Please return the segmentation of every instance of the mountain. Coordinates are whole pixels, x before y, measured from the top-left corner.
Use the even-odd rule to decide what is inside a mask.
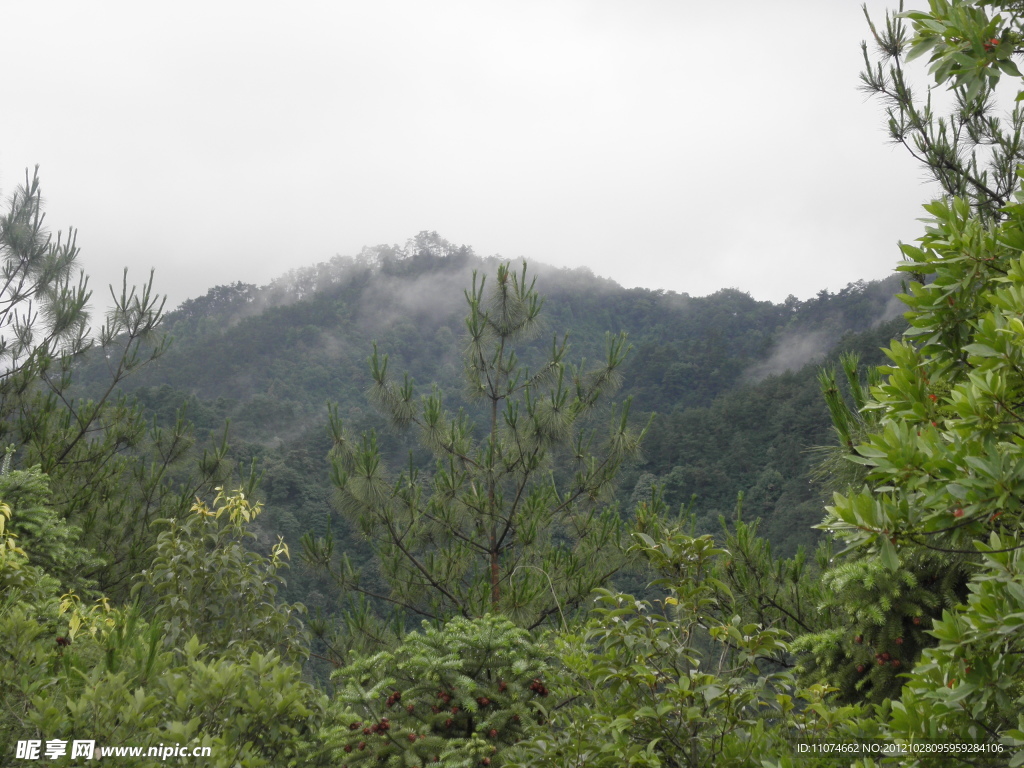
[[[839,292],[774,305],[730,288],[702,298],[669,291],[626,289],[585,269],[559,269],[532,263],[527,267],[544,299],[545,332],[519,352],[526,364],[540,360],[553,337],[569,332],[569,361],[594,360],[603,355],[605,334],[626,331],[633,347],[616,400],[632,398],[632,415],[639,423],[655,412],[641,463],[623,474],[619,493],[626,508],[661,484],[671,505],[692,504],[700,528],[716,530],[718,514],[734,515],[738,492],[745,493],[745,516],[764,518],[763,532],[784,552],[814,539],[808,527],[822,516],[822,494],[808,478],[816,459],[808,449],[831,442],[830,422],[814,376],[818,366],[844,349],[858,349],[870,362],[880,362],[878,348],[902,329],[897,278],[851,284]],[[461,361],[465,296],[474,274],[491,279],[499,258],[476,256],[468,246],[456,247],[432,233],[421,233],[404,247],[380,246],[286,274],[263,288],[242,282],[216,287],[167,314],[162,328],[175,339],[167,354],[131,381],[132,391],[158,421],[169,421],[183,402],[198,428],[218,431],[228,418],[234,451],[243,462],[254,458],[262,472],[270,525],[293,541],[306,530],[322,532],[331,516],[327,465],[326,406],[331,401],[356,431],[375,428],[393,456],[417,449],[384,427],[364,395],[370,381],[366,362],[375,344],[390,357],[391,371],[408,373],[422,393],[437,384],[450,408],[475,407],[462,398]]]

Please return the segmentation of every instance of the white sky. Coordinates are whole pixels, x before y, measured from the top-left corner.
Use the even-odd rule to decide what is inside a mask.
[[[51,228],[78,227],[82,259],[99,297],[126,265],[137,281],[156,268],[156,286],[175,305],[216,285],[240,280],[262,284],[288,270],[430,230],[478,252],[590,268],[621,283],[702,295],[730,286],[776,301],[887,274],[899,259],[895,242],[918,237],[920,206],[933,191],[910,156],[886,143],[880,105],[857,90],[865,25],[858,0],[738,0],[724,7],[705,0],[376,0],[321,2],[67,2],[6,0],[0,25],[0,191],[6,199],[30,167],[39,164]]]

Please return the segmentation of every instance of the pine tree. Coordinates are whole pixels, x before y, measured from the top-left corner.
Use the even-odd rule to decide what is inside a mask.
[[[169,341],[159,330],[165,300],[154,292],[152,278],[141,288],[129,285],[126,273],[120,291],[111,290],[112,305],[98,329],[90,323],[88,281],[78,264],[79,252],[75,230],[54,238],[46,227],[38,171],[13,193],[0,224],[0,443],[15,446],[20,466],[37,468],[49,478],[49,504],[97,555],[75,575],[96,585],[112,597],[125,594],[130,577],[144,565],[146,553],[156,537],[148,522],[187,513],[196,494],[206,492],[225,480],[230,468],[224,443],[200,456],[195,454],[191,427],[184,418],[165,430],[150,426],[135,402],[119,391],[128,376],[163,355]],[[109,375],[87,398],[76,385],[77,368],[85,354],[101,357]]]
[[[77,264],[78,251],[74,230],[54,239],[45,227],[38,168],[30,179],[26,170],[26,182],[11,195],[8,211],[0,217],[0,368],[0,405],[9,407],[10,394],[26,387],[54,360],[70,360],[92,346],[87,333],[89,315],[87,306],[91,293],[87,287],[87,281]],[[0,416],[6,416],[8,412],[5,407]]]
[[[628,350],[624,336],[608,337],[604,364],[590,371],[566,365],[567,339],[555,340],[544,363],[532,371],[520,362],[515,347],[539,333],[542,302],[524,265],[519,275],[507,264],[500,265],[493,288],[485,291],[485,279],[474,277],[467,299],[465,374],[469,392],[483,417],[474,425],[466,410],[448,413],[437,390],[417,401],[411,380],[396,383],[388,372],[388,357],[375,351],[370,361],[373,401],[397,429],[414,431],[433,456],[434,466],[393,469],[382,456],[374,433],[353,439],[333,410],[331,417],[333,477],[341,510],[354,519],[370,542],[390,591],[373,591],[346,562],[332,566],[333,541],[306,541],[308,557],[333,571],[340,585],[431,619],[502,613],[524,627],[536,627],[566,612],[620,568],[622,523],[612,499],[613,482],[621,464],[637,455],[641,433],[629,427],[628,406],[602,411],[600,404],[618,386],[618,370]],[[611,423],[604,431],[595,424],[603,413]]]
[[[879,60],[872,60],[866,42],[862,45],[866,68],[861,76],[864,91],[883,100],[891,141],[905,147],[948,196],[967,200],[982,219],[998,221],[1019,185],[1017,166],[1024,161],[1024,112],[1018,102],[1003,118],[998,115],[994,88],[1002,75],[1022,76],[1011,58],[1020,48],[1020,6],[1012,2],[964,2],[933,0],[931,12],[904,12],[901,0],[898,13],[887,13],[883,26],[876,26],[864,8]],[[937,116],[930,91],[923,101],[917,96],[907,64],[923,54],[930,54],[930,73],[938,85],[945,85],[954,98],[952,107],[946,116]],[[992,6],[997,12],[990,16],[982,6]],[[914,26],[914,36],[908,28],[908,18]]]

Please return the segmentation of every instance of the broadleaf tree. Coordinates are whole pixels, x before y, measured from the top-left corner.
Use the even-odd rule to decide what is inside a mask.
[[[945,571],[960,570],[964,579],[961,601],[920,615],[928,640],[888,708],[887,737],[909,741],[932,740],[980,745],[985,749],[971,754],[972,765],[1024,765],[1024,617],[1024,379],[1024,199],[1019,186],[1021,115],[1018,107],[1003,121],[994,115],[1000,80],[1009,76],[1024,101],[1024,84],[1013,60],[1024,42],[1024,7],[1004,0],[930,0],[927,9],[890,17],[878,41],[896,67],[915,56],[930,54],[930,77],[953,93],[958,110],[952,122],[941,123],[927,111],[908,118],[920,122],[918,149],[928,149],[929,136],[961,137],[961,143],[936,144],[920,155],[948,195],[928,204],[925,232],[916,244],[904,244],[902,270],[910,280],[903,296],[911,329],[887,350],[891,364],[882,368],[866,405],[874,426],[849,456],[866,470],[862,484],[836,495],[823,527],[844,539],[852,550],[898,573],[945,561]],[[890,622],[913,621],[917,608],[891,610],[876,626],[879,638],[890,637]],[[987,170],[976,158],[989,145]]]
[[[528,629],[559,618],[621,567],[622,520],[612,499],[614,478],[622,464],[637,455],[643,431],[629,425],[629,405],[603,408],[603,400],[618,387],[618,371],[628,350],[625,336],[608,336],[606,357],[598,367],[588,370],[566,364],[567,339],[556,337],[543,363],[531,370],[521,362],[515,347],[539,334],[542,302],[524,264],[518,273],[508,263],[499,266],[492,288],[478,275],[465,295],[468,307],[464,363],[471,404],[455,413],[445,410],[440,391],[417,398],[409,377],[398,383],[390,375],[387,356],[375,351],[369,362],[372,376],[371,398],[396,429],[414,431],[433,458],[432,466],[389,463],[381,453],[374,433],[352,436],[333,410],[331,416],[333,479],[340,509],[355,521],[372,546],[387,589],[378,591],[343,559],[334,559],[332,539],[306,540],[306,557],[331,570],[343,588],[388,602],[403,611],[433,620],[501,613]],[[481,421],[474,424],[468,412],[475,405]]]
[[[103,595],[88,601],[65,591],[60,581],[41,566],[60,550],[73,562],[87,560],[92,552],[77,549],[57,524],[46,526],[61,539],[55,542],[30,533],[40,522],[53,520],[56,512],[37,505],[48,480],[36,471],[0,473],[0,727],[0,755],[7,765],[18,764],[17,742],[51,743],[58,752],[48,763],[62,766],[83,764],[68,754],[72,737],[95,740],[95,760],[103,748],[133,745],[143,749],[134,764],[148,768],[164,764],[167,756],[147,756],[148,749],[174,744],[187,751],[207,747],[206,766],[328,766],[318,733],[325,715],[326,697],[302,678],[303,637],[289,607],[275,600],[285,551],[278,546],[269,558],[243,550],[247,524],[258,511],[238,492],[219,495],[211,508],[197,501],[193,515],[161,536],[155,569],[139,576],[139,583],[154,582],[163,602],[148,616],[139,603],[119,603]]]
[[[785,664],[788,648],[787,615],[794,605],[784,597],[778,606],[766,605],[754,622],[750,602],[736,600],[728,584],[718,577],[733,570],[735,561],[753,554],[756,566],[801,571],[800,562],[777,563],[765,548],[755,554],[749,548],[751,529],[739,524],[747,554],[722,549],[710,535],[696,537],[684,532],[690,521],[665,519],[663,502],[656,498],[636,512],[641,524],[631,551],[650,564],[658,578],[646,590],[661,599],[644,600],[600,589],[586,622],[556,635],[555,662],[546,679],[553,695],[546,726],[532,728],[533,737],[509,749],[508,764],[519,767],[598,768],[701,768],[705,766],[801,766],[835,765],[835,755],[797,754],[796,742],[836,741],[870,737],[870,730],[860,726],[866,706],[830,706],[828,685],[798,686]]]

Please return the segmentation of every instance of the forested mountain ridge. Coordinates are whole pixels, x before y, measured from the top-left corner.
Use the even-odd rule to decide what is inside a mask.
[[[377,246],[354,258],[337,257],[328,263],[294,271],[262,288],[246,283],[214,287],[203,297],[189,300],[165,317],[163,328],[175,340],[168,354],[133,380],[136,388],[168,385],[209,402],[221,398],[247,404],[233,418],[236,430],[273,422],[276,408],[281,425],[321,411],[327,399],[358,409],[366,404],[360,390],[367,384],[365,363],[374,342],[420,384],[438,383],[447,393],[459,370],[465,291],[475,270],[486,276],[498,259],[476,257],[468,247],[455,248],[433,233],[422,233],[404,248]],[[603,353],[604,333],[628,332],[633,349],[627,363],[625,391],[638,410],[666,412],[673,408],[706,405],[736,384],[798,367],[825,354],[846,333],[867,330],[899,314],[895,280],[853,284],[833,295],[825,291],[807,302],[792,298],[782,305],[756,299],[730,288],[702,298],[683,293],[623,288],[584,269],[567,270],[529,264],[545,302],[544,321],[548,330],[529,348],[543,351],[553,336],[568,332],[572,359],[598,359]]]
[[[900,327],[897,278],[852,284],[834,294],[823,290],[811,300],[772,304],[730,288],[702,298],[663,290],[625,289],[584,269],[569,270],[529,264],[544,302],[544,332],[519,352],[528,366],[540,360],[554,337],[569,333],[569,362],[601,359],[606,334],[627,331],[632,348],[623,366],[623,386],[615,399],[632,398],[633,419],[639,423],[658,412],[645,443],[642,463],[625,469],[619,483],[624,508],[661,484],[673,509],[692,500],[702,528],[716,531],[718,514],[733,514],[738,492],[745,492],[747,515],[766,518],[763,530],[785,553],[814,538],[809,526],[820,519],[822,496],[807,478],[815,459],[807,449],[831,442],[828,414],[815,381],[816,368],[841,344],[877,360],[878,350]],[[132,392],[157,419],[168,423],[183,402],[189,403],[188,417],[202,429],[216,431],[229,419],[231,444],[242,460],[256,459],[269,507],[265,520],[295,543],[304,530],[323,531],[330,512],[326,464],[326,403],[337,403],[345,421],[357,430],[377,429],[399,455],[406,451],[383,425],[364,394],[370,383],[367,361],[375,345],[390,357],[391,371],[409,374],[423,394],[436,384],[451,408],[466,407],[461,379],[466,289],[474,271],[487,277],[499,259],[477,257],[469,246],[454,246],[434,233],[423,232],[403,246],[381,246],[291,272],[262,288],[241,282],[216,288],[167,314],[162,328],[174,341],[165,355],[132,379]]]

